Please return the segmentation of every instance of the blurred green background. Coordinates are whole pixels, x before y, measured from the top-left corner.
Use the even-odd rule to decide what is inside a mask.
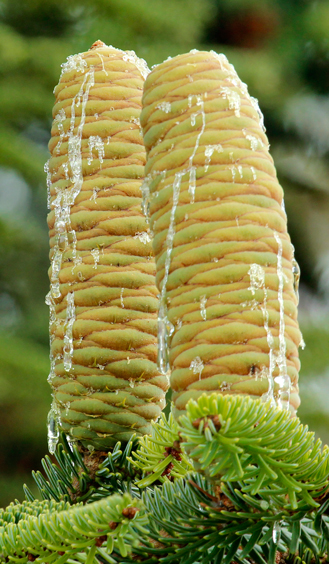
[[[302,370],[300,375],[302,404],[298,415],[329,443],[329,108],[329,1],[287,0],[125,0],[7,0],[0,3],[0,374],[0,506],[17,497],[22,500],[22,482],[31,483],[31,468],[40,469],[40,459],[46,452],[46,418],[50,405],[48,342],[48,309],[43,301],[48,289],[48,236],[46,222],[46,185],[43,167],[48,157],[47,144],[50,134],[54,87],[58,82],[61,64],[68,55],[87,50],[97,38],[124,50],[132,49],[151,66],[170,56],[196,48],[224,52],[248,86],[251,94],[259,99],[279,177],[284,189],[290,232],[302,273],[300,296],[300,320],[307,347],[301,352]]]

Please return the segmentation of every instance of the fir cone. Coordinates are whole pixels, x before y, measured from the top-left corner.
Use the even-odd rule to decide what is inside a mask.
[[[156,363],[157,349],[156,342],[158,301],[155,283],[155,265],[147,225],[141,209],[141,184],[144,172],[145,154],[139,123],[143,82],[148,71],[145,63],[132,52],[122,52],[97,41],[88,52],[69,57],[63,68],[60,80],[54,91],[56,97],[52,135],[49,145],[51,157],[47,165],[50,212],[48,218],[50,234],[51,288],[46,300],[50,307],[51,371],[49,378],[53,391],[54,400],[49,419],[49,449],[54,449],[60,429],[86,446],[99,449],[108,448],[119,440],[127,441],[134,432],[140,435],[150,432],[150,421],[157,419],[164,405],[168,379],[159,373]]]
[[[146,178],[142,187],[145,211],[149,216],[157,267],[156,279],[160,294],[159,334],[160,366],[163,373],[170,369],[176,416],[182,413],[188,400],[212,392],[262,397],[294,412],[299,405],[298,386],[299,359],[298,348],[302,341],[297,319],[297,265],[288,233],[282,189],[278,182],[257,100],[252,98],[225,56],[214,53],[193,51],[166,61],[155,68],[145,80],[141,119],[147,156]]]

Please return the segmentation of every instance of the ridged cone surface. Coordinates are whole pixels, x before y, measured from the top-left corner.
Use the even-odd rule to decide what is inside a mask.
[[[298,394],[299,346],[302,340],[297,320],[297,302],[298,267],[287,230],[287,218],[284,210],[283,195],[270,154],[257,101],[251,97],[225,56],[214,53],[193,51],[166,61],[154,68],[145,81],[141,119],[147,156],[145,179],[143,187],[144,209],[149,216],[157,267],[157,284],[161,293],[159,323],[160,365],[164,373],[170,366],[176,416],[182,413],[189,398],[198,398],[203,392],[260,396],[294,412],[300,403]]]
[[[141,184],[144,174],[145,154],[139,122],[143,84],[147,71],[146,64],[131,52],[124,52],[107,46],[99,41],[86,53],[69,57],[55,91],[56,100],[53,112],[52,136],[49,145],[51,156],[47,166],[50,210],[48,218],[50,234],[51,288],[46,300],[50,307],[51,361],[50,381],[54,397],[52,417],[59,417],[61,429],[74,439],[98,449],[107,448],[119,440],[127,441],[133,433],[142,434],[150,432],[150,422],[159,416],[164,405],[168,381],[157,369],[157,327],[158,291],[155,285],[155,265],[147,225],[141,209]],[[56,421],[51,421],[49,426],[56,427]]]

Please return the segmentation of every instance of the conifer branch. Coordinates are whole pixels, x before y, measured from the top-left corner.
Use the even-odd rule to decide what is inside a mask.
[[[308,432],[308,427],[301,424],[298,418],[291,418],[290,413],[249,397],[213,395],[208,396],[204,394],[197,401],[189,400],[186,415],[180,418],[181,434],[184,440],[182,445],[194,462],[196,469],[218,482],[227,482],[242,481],[242,490],[252,496],[259,494],[278,509],[283,508],[286,512],[308,510],[319,505],[317,499],[325,494],[328,489],[329,459],[329,450],[327,446],[322,447],[321,440],[314,441],[314,433]]]
[[[147,521],[145,514],[140,510],[142,506],[138,500],[134,500],[126,492],[123,496],[116,494],[94,503],[86,506],[75,506],[65,510],[29,515],[17,523],[11,522],[4,528],[0,528],[0,555],[2,563],[7,558],[15,562],[25,562],[38,559],[41,563],[55,562],[59,563],[81,561],[93,563],[97,554],[105,557],[108,562],[114,561],[108,557],[114,549],[125,558],[133,546],[139,542],[140,533]]]
[[[73,503],[81,502],[89,503],[110,495],[117,493],[131,492],[137,489],[133,482],[134,478],[140,474],[139,470],[132,465],[129,455],[137,447],[138,441],[133,435],[122,450],[118,441],[111,452],[89,452],[85,450],[80,451],[76,444],[69,446],[66,436],[62,433],[62,441],[58,446],[54,454],[57,464],[52,463],[51,459],[47,456],[41,461],[46,477],[39,471],[32,474],[38,487],[41,497],[48,500],[53,499],[57,501],[64,500]],[[35,498],[27,486],[23,486],[27,499],[33,501]]]
[[[146,435],[139,440],[139,448],[133,452],[134,459],[130,459],[133,465],[143,471],[145,477],[137,482],[138,487],[142,488],[150,485],[158,480],[163,483],[176,478],[185,476],[187,472],[193,470],[193,465],[185,453],[180,447],[179,425],[170,412],[168,420],[163,412],[157,423],[153,423],[151,435]]]
[[[0,515],[0,545],[2,549],[0,561],[27,562],[36,559],[40,562],[67,562],[114,563],[140,561],[144,564],[209,564],[229,564],[234,561],[240,564],[273,564],[280,553],[284,562],[298,562],[312,558],[315,564],[319,564],[326,553],[329,540],[329,519],[327,514],[329,503],[324,492],[321,506],[316,509],[300,500],[296,512],[287,507],[279,508],[266,492],[252,493],[246,491],[248,485],[243,478],[238,481],[225,480],[225,475],[219,485],[198,474],[192,474],[189,467],[184,477],[176,477],[173,482],[164,476],[162,485],[153,488],[148,486],[142,493],[136,485],[131,492],[142,499],[134,499],[127,493],[113,495],[85,506],[77,505],[69,506],[69,501],[43,500],[31,500],[20,504],[13,504]],[[164,417],[155,425],[148,444],[143,440],[136,459],[146,470],[149,453],[158,443],[152,441],[160,435],[165,443],[180,439],[177,425],[173,425],[173,432],[166,434],[171,418],[167,421]],[[77,452],[58,446],[56,460],[65,452],[67,468],[77,463]],[[120,453],[121,463],[126,469],[130,458],[130,448]],[[209,410],[203,422],[203,429],[209,429],[205,424],[214,425],[214,415]],[[241,410],[238,406],[231,410],[232,430]],[[145,477],[153,482],[156,478],[152,468],[155,458],[150,457],[151,474]],[[158,453],[166,462],[166,446]],[[129,477],[125,476],[123,489],[129,489]],[[76,475],[66,471],[65,477],[68,481]],[[199,399],[198,416],[204,399]],[[49,489],[48,496],[58,495]],[[114,457],[119,448],[109,453]],[[224,401],[231,402],[232,398],[226,397]],[[197,431],[202,428],[200,420]],[[191,410],[188,415],[197,415]],[[240,430],[240,439],[245,434]]]

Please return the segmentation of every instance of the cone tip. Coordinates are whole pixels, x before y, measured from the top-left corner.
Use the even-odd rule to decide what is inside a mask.
[[[103,41],[99,40],[98,40],[94,42],[90,48],[90,50],[99,48],[106,47],[106,45]]]

